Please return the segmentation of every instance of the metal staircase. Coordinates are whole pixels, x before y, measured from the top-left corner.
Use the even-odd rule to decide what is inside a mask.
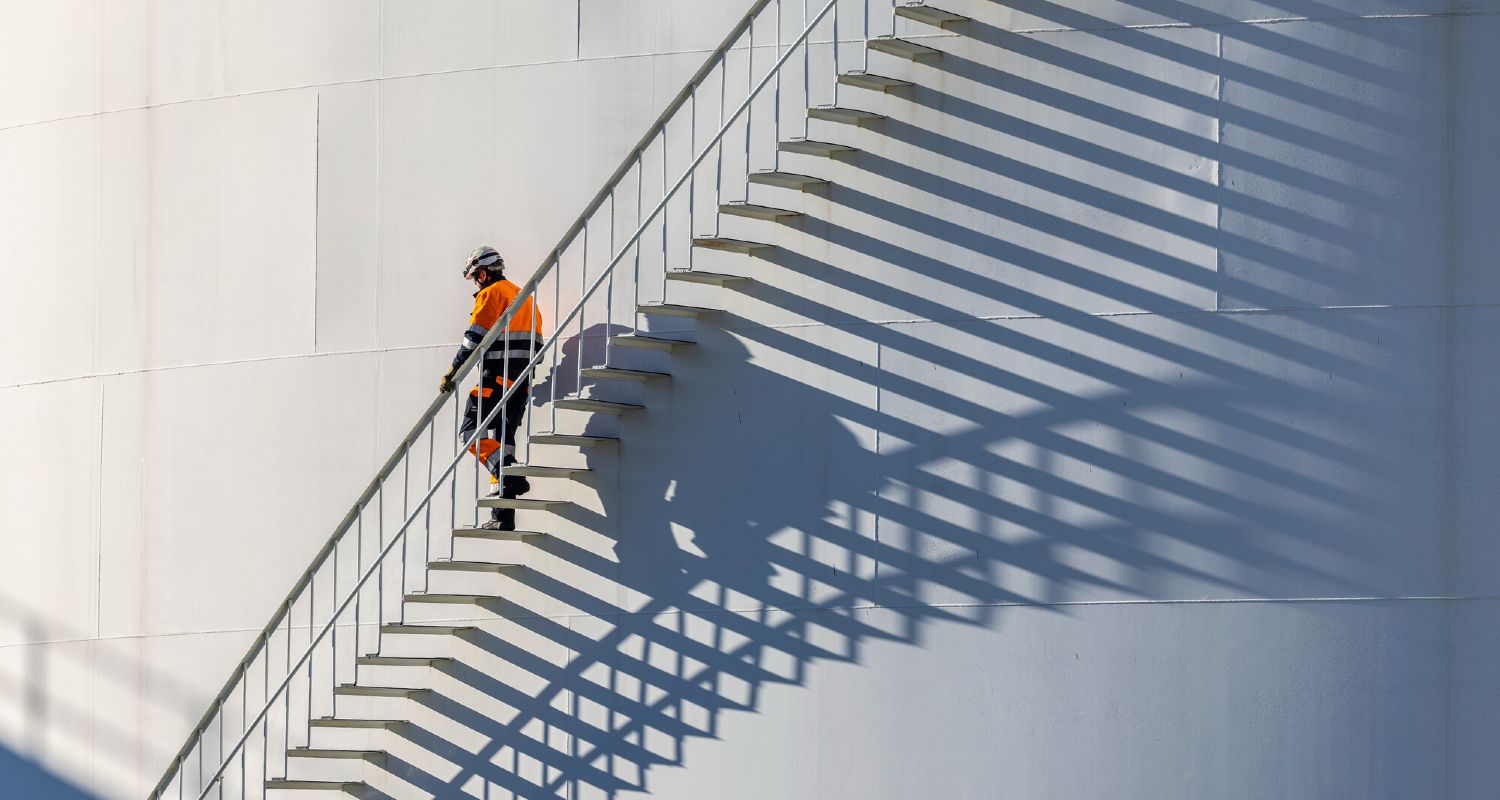
[[[318,791],[362,795],[373,789],[364,770],[383,769],[389,755],[377,746],[349,746],[340,736],[363,732],[373,743],[410,725],[410,707],[433,696],[423,679],[459,664],[446,645],[477,631],[477,626],[407,618],[427,607],[485,606],[504,599],[507,578],[528,570],[529,554],[547,546],[551,515],[569,513],[572,501],[545,498],[558,482],[590,482],[594,470],[559,459],[559,450],[616,445],[621,427],[648,406],[611,398],[611,388],[669,380],[665,359],[694,345],[691,326],[711,325],[720,309],[681,301],[671,287],[695,287],[693,300],[742,285],[775,244],[725,234],[724,218],[744,219],[774,239],[774,226],[797,224],[799,195],[831,186],[814,159],[846,159],[859,147],[839,141],[841,130],[879,130],[883,95],[912,88],[921,73],[912,66],[942,58],[939,36],[899,38],[896,22],[961,33],[965,16],[927,3],[843,0],[757,0],[624,160],[523,288],[513,308],[533,297],[554,330],[539,349],[527,349],[534,410],[526,416],[521,463],[504,471],[542,481],[537,490],[519,499],[485,498],[487,479],[456,436],[465,396],[442,394],[430,403],[278,607],[148,797],[152,798],[269,797]],[[496,507],[524,512],[532,530],[496,531],[479,528],[480,509]],[[505,329],[513,312],[503,317],[457,374],[460,387]],[[701,256],[710,252],[720,265],[733,256],[748,259],[733,275],[696,268]],[[517,383],[482,408],[481,415],[500,426]],[[718,111],[718,129],[702,137],[700,105]],[[883,75],[870,71],[872,53],[881,56]],[[774,43],[774,60],[753,55]],[[730,54],[739,51],[742,66],[732,73]],[[850,18],[863,28],[851,36]],[[752,186],[766,194],[752,201]]]

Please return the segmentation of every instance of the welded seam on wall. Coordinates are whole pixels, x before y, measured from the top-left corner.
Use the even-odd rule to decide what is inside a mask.
[[[877,505],[885,500],[882,491],[888,482],[880,480],[879,465],[882,454],[882,426],[876,425],[874,429],[874,459],[872,459],[876,483],[875,492]],[[874,411],[878,419],[883,414],[884,388],[882,383],[877,382],[875,386],[875,400]],[[880,342],[875,342],[875,375],[883,374],[883,355],[887,346]],[[880,545],[880,523],[885,515],[875,512],[873,524],[873,538],[876,545]],[[878,582],[880,578],[881,559],[876,558],[873,565],[873,579]]]
[[[885,326],[982,322],[1061,320],[1087,318],[1155,317],[1167,318],[1206,315],[1266,315],[1341,312],[1430,310],[1475,310],[1500,308],[1498,303],[1418,304],[1366,304],[1298,307],[1232,308],[1199,308],[1179,310],[1139,310],[1042,315],[1031,314],[987,315],[960,315],[938,318],[911,318],[830,323],[824,322],[732,325],[727,323],[718,327],[725,331],[750,330],[792,330],[810,328],[852,329],[870,326]],[[451,342],[322,352],[300,353],[161,366],[76,375],[0,385],[0,391],[86,380],[180,370],[282,361],[303,358],[324,358],[450,348]],[[582,339],[602,338],[612,334],[589,334]]]
[[[102,606],[103,590],[102,583],[103,563],[102,548],[104,468],[105,456],[104,438],[105,434],[105,397],[107,386],[105,381],[99,381],[98,388],[99,410],[99,425],[97,433],[97,459],[94,491],[96,500],[95,515],[93,522],[93,549],[95,577],[94,586],[95,591],[93,617],[91,626],[94,636],[98,636],[102,629]]]
[[[454,621],[491,622],[502,620],[559,620],[610,619],[715,614],[755,615],[767,613],[812,611],[836,613],[856,611],[931,609],[1001,608],[1042,609],[1083,607],[1177,606],[1198,605],[1274,605],[1499,602],[1500,595],[1437,596],[1415,595],[1386,597],[1374,596],[1301,597],[1283,598],[1227,598],[1103,600],[967,603],[914,603],[906,605],[882,605],[878,604],[731,607],[715,609],[711,612],[678,609],[596,614],[548,614],[463,616],[425,620],[423,624]],[[259,628],[227,628],[161,633],[49,639],[0,644],[0,650],[23,647],[109,641],[145,640],[208,635],[252,633]],[[291,625],[289,629],[295,632],[308,630],[306,625]],[[353,623],[340,623],[337,627],[342,630],[353,628]]]
[[[308,358],[323,358],[445,348],[453,347],[450,343],[400,346],[351,350],[288,354],[160,366],[121,370],[30,381],[0,386],[0,390],[5,390],[104,378],[137,375],[180,370],[272,362]]]
[[[1444,12],[1333,15],[1320,17],[1304,16],[1288,16],[1201,23],[1178,22],[1146,23],[1127,25],[1105,25],[1086,27],[1053,26],[1015,29],[1008,32],[1020,34],[1073,32],[1092,32],[1116,30],[1201,29],[1212,29],[1245,25],[1274,25],[1311,22],[1316,23],[1343,22],[1368,20],[1375,21],[1500,15],[1500,11],[1488,10],[1457,10]]]
[[[939,318],[911,318],[828,323],[824,322],[792,323],[769,325],[720,325],[720,330],[786,330],[806,328],[848,329],[869,326],[888,326],[941,323],[1061,320],[1087,318],[1157,317],[1168,318],[1207,315],[1268,315],[1336,312],[1495,309],[1500,308],[1500,302],[1464,304],[1363,304],[1297,307],[1233,308],[1200,308],[1177,310],[1139,310],[1058,314],[963,315]]]
[[[339,81],[329,81],[167,101],[55,117],[0,126],[0,133],[30,127],[116,114],[145,111],[182,105],[314,89],[512,69],[520,69],[583,62],[606,61],[710,53],[708,49],[683,50],[555,59],[362,78]],[[1094,33],[1113,30],[1210,29],[1240,26],[1259,26],[1292,23],[1319,23],[1437,18],[1499,16],[1500,11],[1475,10],[1427,13],[1314,17],[1286,17],[1204,23],[1149,23],[1078,28],[1070,27],[1044,27],[1011,29],[1006,32],[1018,35],[1045,33]],[[951,38],[952,34],[937,33],[908,36],[902,38]],[[839,40],[844,43],[855,44],[863,40],[851,38]],[[813,44],[827,44],[829,40],[809,40]]]
[[[1223,288],[1225,263],[1223,245],[1223,229],[1225,205],[1224,169],[1223,158],[1225,77],[1224,60],[1224,36],[1221,32],[1216,35],[1216,50],[1217,72],[1215,79],[1216,114],[1214,124],[1214,180],[1216,207],[1215,234],[1216,279],[1215,283],[1216,309],[1225,310]]]
[[[321,184],[320,166],[321,158],[321,92],[315,95],[314,175],[314,226],[312,268],[312,340],[311,350],[315,353],[318,349],[318,273],[320,246],[319,228],[321,204],[320,196]]]

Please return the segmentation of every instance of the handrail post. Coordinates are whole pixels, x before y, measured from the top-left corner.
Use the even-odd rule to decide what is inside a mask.
[[[694,224],[697,200],[696,185],[696,176],[697,170],[693,168],[690,172],[687,208],[687,220],[686,224],[687,232],[690,237],[695,235],[695,228]],[[697,86],[693,86],[690,94],[689,129],[689,154],[696,152],[697,134]],[[694,248],[689,246],[686,268],[691,272],[694,262]],[[666,270],[671,266],[664,263],[663,280],[663,294],[665,299],[666,289]]]
[[[560,369],[557,350],[554,350],[552,356],[552,366],[549,380],[551,395],[550,411],[551,415],[551,431],[556,434],[557,426],[557,409],[556,405],[557,393],[557,383],[560,376]],[[553,320],[556,325],[559,318],[561,289],[561,269],[559,268],[554,271],[554,307]],[[611,225],[613,218],[613,200],[611,200]],[[580,350],[584,344],[580,338],[579,344]]]
[[[754,68],[755,42],[755,28],[752,23],[748,32],[746,81],[748,106],[745,117],[745,151],[744,171],[747,178],[751,171],[751,159],[752,133],[754,114],[753,102],[755,78]],[[749,185],[748,180],[745,185],[745,203],[749,201]],[[717,207],[714,212],[719,213]]]
[[[632,317],[632,333],[641,333],[641,316],[638,312],[641,299],[640,272],[640,262],[641,256],[640,243],[637,242],[634,253],[634,265],[632,285],[632,300],[630,306]],[[644,152],[637,155],[637,187],[636,220],[637,226],[642,225],[644,196],[644,183],[645,179],[643,158]]]

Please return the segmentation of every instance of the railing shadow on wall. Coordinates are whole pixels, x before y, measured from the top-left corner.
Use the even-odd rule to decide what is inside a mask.
[[[427,699],[428,712],[486,737],[477,751],[414,722],[398,733],[412,746],[450,762],[457,772],[440,777],[401,759],[386,766],[392,775],[437,797],[454,795],[475,779],[518,797],[592,797],[647,790],[650,767],[681,764],[687,739],[718,736],[721,713],[755,710],[772,685],[801,685],[819,662],[856,662],[873,642],[919,645],[934,622],[997,628],[1008,605],[1044,606],[1065,615],[1072,600],[1102,597],[1156,599],[1153,586],[1172,577],[1230,597],[1260,597],[1309,583],[1370,592],[1357,576],[1289,555],[1288,540],[1325,553],[1347,549],[1349,530],[1330,528],[1314,508],[1380,525],[1394,498],[1378,489],[1393,457],[1286,423],[1279,412],[1328,402],[1287,373],[1319,373],[1359,394],[1338,406],[1378,427],[1389,410],[1376,400],[1394,377],[1337,344],[1372,341],[1385,332],[1370,315],[1305,313],[1300,319],[1316,336],[1290,337],[1246,314],[1215,313],[1079,263],[841,184],[826,199],[891,229],[924,235],[981,260],[1003,260],[1146,315],[1103,316],[871,234],[813,218],[800,222],[803,246],[782,247],[752,268],[822,280],[859,304],[887,306],[927,327],[873,324],[832,302],[759,281],[743,289],[744,299],[831,326],[881,355],[874,360],[752,319],[722,318],[722,331],[700,330],[699,353],[682,357],[670,421],[640,423],[704,447],[676,449],[670,466],[622,456],[622,492],[600,494],[627,509],[610,558],[554,538],[543,546],[551,557],[622,588],[612,599],[531,570],[513,581],[597,621],[598,631],[583,630],[513,599],[484,603],[516,628],[567,651],[563,664],[486,630],[470,633],[447,688]],[[971,166],[972,181],[958,181],[884,155],[861,153],[849,166],[1013,225],[1271,310],[1294,307],[1295,299],[1066,217],[1017,203],[987,188],[998,179],[1017,182],[1218,251],[1261,261],[1336,288],[1354,279],[1308,258],[912,123],[890,119],[881,132],[910,148]],[[1084,162],[1206,202],[1226,202],[1311,238],[1334,241],[1347,233],[1337,224],[1222,191],[1141,157],[921,86],[905,98],[995,134],[1033,141]],[[951,53],[933,68],[1125,133],[1261,173],[1300,191],[1360,194],[1296,166],[1225,151],[1222,144]],[[1199,113],[1223,114],[1217,101],[1112,64],[975,22],[963,31],[970,39]],[[1375,170],[1371,154],[1335,136],[1239,111],[1232,121]],[[1113,28],[1104,34],[1155,57],[1205,70],[1224,69],[1221,61],[1149,32]],[[760,365],[750,349],[867,387],[884,400],[872,404]],[[1239,66],[1234,77],[1302,103],[1349,102]],[[1013,319],[976,319],[935,299],[952,293],[998,300],[1018,310]],[[1027,10],[1066,26],[1106,28],[1105,21],[1048,3],[1030,3]],[[945,384],[942,375],[955,375],[1029,410],[1017,413]],[[1084,391],[1058,386],[1011,366],[1015,360],[1071,373]],[[528,671],[537,690],[501,683],[482,666],[492,660]],[[1211,480],[1167,468],[1152,455],[1169,451],[1220,473]],[[1370,66],[1286,41],[1295,56],[1338,69]],[[1275,454],[1321,461],[1344,482],[1288,468]],[[875,277],[899,269],[930,283],[926,295]],[[1139,7],[1205,22],[1201,8],[1141,1]],[[693,382],[693,364],[710,362],[733,386]],[[1154,365],[1149,374],[1105,357],[1108,351],[1136,353]],[[595,531],[610,531],[605,517],[574,509],[570,521]],[[926,335],[935,329],[967,341],[962,353]],[[1113,476],[1129,490],[1110,493],[1084,473]],[[1369,215],[1390,214],[1389,200],[1365,196]],[[1228,491],[1224,475],[1271,492]],[[1268,47],[1278,33],[1234,28]],[[926,372],[891,370],[882,361],[930,365]],[[476,709],[477,695],[507,710],[495,716]],[[807,253],[849,253],[851,263],[830,263]],[[1068,343],[1090,340],[1110,345],[1090,351]],[[1349,485],[1348,475],[1367,476],[1369,489]],[[559,370],[573,375],[576,345]],[[1108,430],[1112,445],[1079,429]]]
[[[0,595],[0,630],[16,632],[15,643],[0,647],[0,697],[6,698],[5,721],[0,731],[0,797],[90,800],[98,796],[75,777],[78,753],[89,753],[88,770],[104,785],[123,776],[134,777],[170,754],[170,744],[141,738],[133,720],[189,722],[198,712],[177,680],[131,650],[131,644],[93,637],[5,595]],[[95,702],[107,697],[115,714],[96,714]]]

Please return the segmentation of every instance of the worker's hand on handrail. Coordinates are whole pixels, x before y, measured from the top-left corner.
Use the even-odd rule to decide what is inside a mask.
[[[446,394],[454,391],[455,385],[453,379],[457,369],[450,367],[450,369],[444,374],[440,380],[439,387],[440,393]]]

